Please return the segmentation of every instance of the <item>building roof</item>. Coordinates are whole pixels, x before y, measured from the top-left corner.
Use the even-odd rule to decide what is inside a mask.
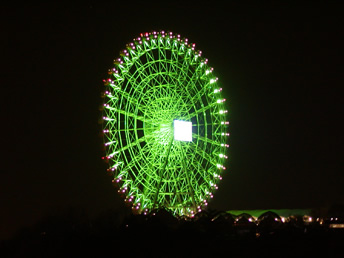
[[[297,216],[301,216],[308,215],[308,216],[312,214],[312,210],[310,209],[267,209],[263,210],[230,210],[226,212],[229,213],[235,216],[238,216],[244,213],[250,214],[252,216],[256,218],[260,217],[263,214],[269,211],[273,212],[277,214],[281,217]]]

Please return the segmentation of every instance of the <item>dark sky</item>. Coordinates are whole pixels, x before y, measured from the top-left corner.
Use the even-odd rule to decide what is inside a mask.
[[[332,2],[324,4],[284,5],[270,4],[258,5],[218,4],[212,0],[207,4],[187,4],[183,1],[177,1],[163,6],[146,4],[123,4],[127,1],[109,4],[96,4],[91,2],[81,5],[59,4],[19,5],[0,8],[1,54],[1,75],[2,159],[0,171],[0,239],[9,237],[18,229],[36,222],[46,214],[73,207],[94,215],[109,209],[121,210],[123,206],[106,173],[106,165],[102,161],[102,140],[99,136],[101,127],[98,123],[101,114],[98,108],[103,102],[99,95],[103,89],[102,80],[124,46],[141,32],[164,29],[178,33],[195,43],[214,69],[228,101],[231,135],[228,168],[210,206],[218,210],[241,209],[303,208],[321,207],[344,201],[343,140],[343,32],[342,5]]]

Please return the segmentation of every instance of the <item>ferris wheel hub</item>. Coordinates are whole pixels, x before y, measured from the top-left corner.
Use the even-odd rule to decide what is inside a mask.
[[[174,140],[190,142],[192,141],[192,122],[187,121],[175,120],[174,121]]]

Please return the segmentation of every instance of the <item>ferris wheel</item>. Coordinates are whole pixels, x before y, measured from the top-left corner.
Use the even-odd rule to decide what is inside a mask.
[[[106,156],[102,157],[110,164],[108,170],[113,176],[113,183],[117,185],[120,192],[136,213],[145,214],[155,209],[164,208],[169,210],[176,216],[193,216],[207,206],[222,177],[226,156],[229,123],[226,118],[225,100],[218,85],[218,79],[213,73],[213,69],[208,64],[208,60],[202,57],[202,52],[195,50],[195,44],[190,44],[187,39],[171,32],[155,32],[143,33],[126,46],[120,53],[120,57],[114,61],[114,67],[109,70],[109,77],[104,82],[105,86],[103,110],[103,131]]]

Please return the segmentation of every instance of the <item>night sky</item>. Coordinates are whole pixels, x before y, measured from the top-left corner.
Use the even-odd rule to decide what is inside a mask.
[[[101,157],[103,156],[99,107],[102,103],[101,94],[103,89],[102,79],[107,78],[107,70],[124,47],[142,32],[157,30],[172,31],[190,39],[208,60],[218,78],[228,104],[231,134],[228,167],[210,205],[213,210],[243,209],[316,208],[344,202],[343,137],[343,14],[344,6],[330,1],[325,4],[285,5],[269,4],[261,5],[217,4],[210,0],[205,4],[177,1],[161,6],[154,4],[127,4],[123,1],[106,4],[98,4],[90,2],[81,5],[53,4],[6,6],[0,7],[1,55],[1,104],[2,154],[0,172],[0,239],[10,237],[20,228],[31,225],[47,214],[71,208],[80,209],[93,216],[110,209],[121,212],[123,204],[112,185]]]

